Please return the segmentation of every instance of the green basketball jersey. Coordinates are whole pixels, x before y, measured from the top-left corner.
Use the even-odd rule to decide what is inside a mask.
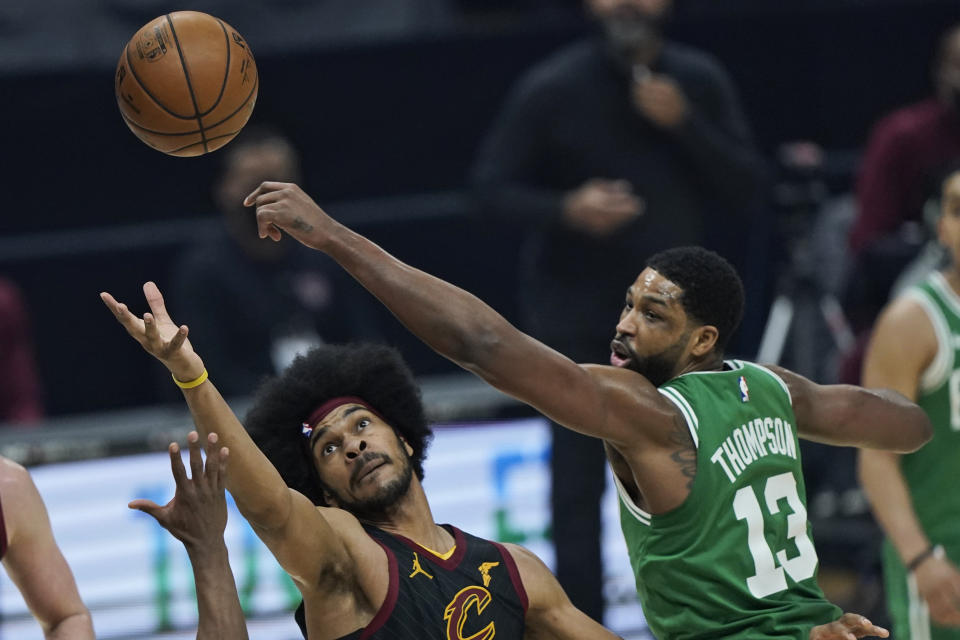
[[[837,619],[842,612],[826,600],[816,581],[818,561],[810,536],[795,420],[790,395],[785,383],[770,370],[749,362],[728,361],[723,371],[689,373],[669,381],[658,390],[681,410],[697,449],[697,473],[690,494],[682,504],[666,514],[652,515],[635,506],[618,480],[621,522],[636,580],[638,594],[651,631],[661,640],[700,639],[774,639],[807,640],[811,627]]]
[[[935,273],[906,294],[921,305],[933,325],[938,344],[937,355],[922,375],[916,403],[929,415],[934,431],[932,441],[916,452],[901,457],[902,472],[908,485],[914,508],[924,531],[932,541],[942,544],[954,562],[960,561],[960,484],[960,300],[941,273]]]

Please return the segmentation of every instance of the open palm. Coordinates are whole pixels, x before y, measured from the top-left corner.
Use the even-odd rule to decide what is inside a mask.
[[[203,364],[187,338],[188,332],[187,325],[175,325],[166,309],[163,297],[155,283],[147,282],[142,286],[150,311],[139,317],[132,313],[126,304],[117,301],[111,294],[103,291],[100,295],[101,299],[131,336],[149,353],[159,360],[180,380],[190,380],[199,376],[203,370]]]

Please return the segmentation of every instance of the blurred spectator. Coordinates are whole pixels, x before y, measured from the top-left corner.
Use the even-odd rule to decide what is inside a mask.
[[[859,337],[856,348],[849,353],[842,366],[841,381],[857,383],[863,352],[872,323],[880,309],[887,302],[893,283],[925,243],[927,231],[923,223],[924,204],[939,190],[933,182],[960,154],[960,25],[949,29],[939,42],[933,64],[934,95],[918,103],[897,110],[878,121],[870,135],[857,182],[857,215],[850,230],[849,243],[852,250],[852,272],[845,298],[845,305]]]
[[[307,250],[297,242],[259,239],[253,210],[241,206],[244,197],[264,181],[297,181],[300,177],[299,156],[289,140],[274,129],[250,127],[223,151],[224,168],[212,194],[223,219],[222,233],[210,241],[198,242],[175,264],[171,292],[171,307],[189,325],[191,333],[206,344],[205,358],[212,376],[216,371],[217,386],[225,396],[250,394],[262,377],[284,369],[294,356],[323,341],[343,342],[362,335],[369,339],[376,334],[370,302],[364,299],[366,293],[325,257]]]
[[[951,161],[960,156],[960,26],[955,26],[944,35],[939,44],[934,60],[933,77],[935,92],[931,97],[888,114],[876,124],[871,134],[862,163],[857,188],[859,211],[850,233],[850,247],[858,254],[874,245],[884,236],[896,232],[905,221],[921,221],[923,205],[933,190],[931,180],[942,172]]]
[[[761,167],[731,81],[718,62],[702,52],[665,40],[662,30],[673,6],[671,0],[587,0],[586,5],[597,33],[558,52],[531,69],[516,85],[480,152],[472,178],[486,210],[503,218],[522,222],[529,232],[522,261],[520,308],[526,331],[580,362],[607,362],[614,329],[610,321],[645,257],[666,247],[704,243],[708,221],[746,233],[729,214],[744,210],[756,192]],[[604,488],[604,459],[601,443],[554,425],[552,464],[552,530],[557,550],[557,577],[577,607],[602,621],[603,601],[599,500]]]
[[[30,333],[30,323],[19,289],[11,281],[0,278],[0,422],[31,423],[40,420],[44,413],[41,398],[41,388]]]

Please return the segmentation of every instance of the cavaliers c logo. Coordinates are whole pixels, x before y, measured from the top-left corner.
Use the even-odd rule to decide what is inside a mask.
[[[463,628],[468,618],[468,609],[473,605],[478,615],[489,605],[492,599],[491,594],[483,587],[473,585],[461,589],[454,597],[444,610],[444,618],[447,622],[446,633],[446,640],[491,640],[496,635],[495,626],[493,620],[481,630],[469,636],[463,636]]]

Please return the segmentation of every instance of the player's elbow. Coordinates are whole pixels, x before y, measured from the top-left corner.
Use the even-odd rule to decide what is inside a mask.
[[[79,640],[95,640],[91,615],[85,606],[81,604],[76,610],[65,615],[53,624],[48,626],[44,626],[44,635],[46,639],[51,640],[61,638],[69,638]]]
[[[919,449],[932,439],[933,433],[933,428],[928,416],[919,407],[912,411],[912,418],[903,430],[904,439],[903,448],[897,451],[900,453],[911,453]]]

